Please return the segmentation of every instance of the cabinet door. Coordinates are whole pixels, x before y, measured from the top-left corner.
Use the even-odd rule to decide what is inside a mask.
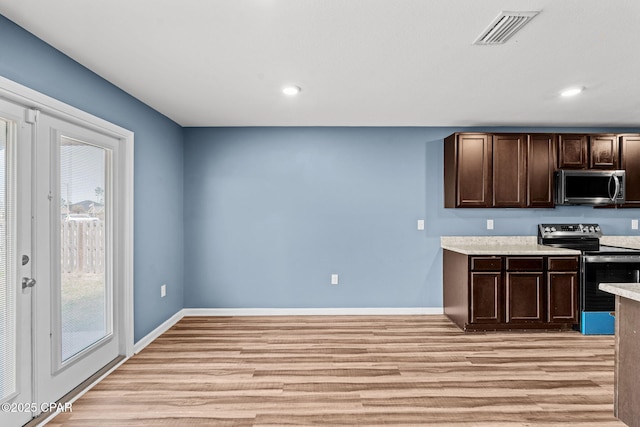
[[[626,199],[625,206],[640,206],[640,135],[623,135],[621,138],[621,168],[626,171],[625,177],[626,183]]]
[[[502,270],[502,264],[503,258],[499,256],[475,256],[470,258],[470,267],[472,271],[482,271],[497,272]]]
[[[577,273],[579,269],[579,261],[578,257],[574,256],[554,256],[548,258],[548,271],[566,271],[573,272]]]
[[[547,321],[551,323],[577,323],[578,309],[578,272],[548,272],[547,281],[547,304],[548,308],[547,315]]]
[[[538,134],[533,134],[529,136],[528,145],[527,189],[527,207],[540,208],[554,207],[553,190],[553,174],[556,168],[556,141],[554,135]]]
[[[517,256],[511,257],[506,257],[506,270],[510,271],[533,272],[543,271],[544,267],[544,258],[540,256]]]
[[[457,199],[456,207],[487,207],[491,206],[491,161],[492,153],[490,135],[484,134],[463,134],[458,135],[457,146],[457,183],[456,187]]]
[[[472,272],[470,283],[470,323],[503,323],[503,318],[502,287],[501,272]]]
[[[526,166],[527,148],[525,135],[515,134],[496,134],[492,136],[493,152],[493,207],[526,207]]]
[[[595,169],[617,169],[619,164],[618,159],[618,148],[619,144],[617,135],[593,135],[589,137],[590,141],[590,154],[589,167]]]
[[[561,169],[586,169],[588,164],[587,157],[587,135],[574,135],[564,134],[558,136],[558,167]]]
[[[544,302],[543,293],[543,280],[544,276],[542,272],[507,272],[505,285],[506,291],[506,323],[539,323],[544,321],[544,313],[543,306]]]

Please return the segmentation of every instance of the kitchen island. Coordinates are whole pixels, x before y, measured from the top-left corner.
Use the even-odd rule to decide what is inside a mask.
[[[443,251],[443,293],[444,313],[464,331],[551,329],[571,329],[578,324],[578,300],[579,280],[578,271],[580,251],[539,245],[535,236],[444,236],[440,238]]]
[[[616,313],[615,332],[615,362],[614,413],[619,419],[630,427],[640,427],[640,375],[638,364],[640,360],[640,283],[600,283],[599,289],[616,295],[615,309]]]

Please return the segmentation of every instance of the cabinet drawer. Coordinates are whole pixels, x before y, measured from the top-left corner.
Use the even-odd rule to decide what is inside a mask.
[[[548,271],[577,271],[579,266],[579,262],[577,257],[548,257]]]
[[[502,257],[471,257],[471,271],[500,271],[502,268]]]
[[[511,271],[543,271],[544,267],[544,257],[506,257],[506,270]]]

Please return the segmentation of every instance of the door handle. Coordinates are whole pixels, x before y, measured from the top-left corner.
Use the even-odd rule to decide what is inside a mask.
[[[35,279],[26,277],[23,277],[22,280],[22,287],[23,289],[32,287],[37,283]]]
[[[614,178],[614,175],[610,175],[608,182],[607,189],[608,195],[610,200],[613,201],[615,200],[615,193],[612,197],[611,190],[611,185]]]
[[[620,182],[617,176],[615,175],[611,176],[613,177],[615,184],[614,194],[611,200],[615,202],[617,196],[620,190]]]

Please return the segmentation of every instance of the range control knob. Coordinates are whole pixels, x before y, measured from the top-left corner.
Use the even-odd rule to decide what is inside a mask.
[[[545,227],[544,230],[544,232],[549,233],[551,231],[550,227]]]
[[[595,226],[595,230],[596,232],[600,232],[600,227],[599,226]]]
[[[552,226],[551,228],[551,232],[556,232],[557,231],[555,227]]]

